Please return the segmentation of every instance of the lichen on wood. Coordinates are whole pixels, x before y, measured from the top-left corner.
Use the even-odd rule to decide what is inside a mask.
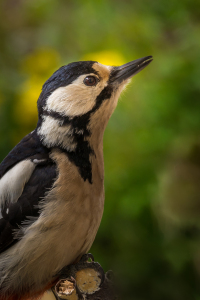
[[[59,274],[59,279],[55,286],[54,286],[52,290],[57,300],[65,299],[70,300],[113,300],[117,299],[113,283],[110,276],[111,272],[109,271],[105,274],[103,269],[98,262],[94,262],[92,254],[85,254],[77,264],[71,265],[63,268]],[[91,259],[91,261],[88,260]]]

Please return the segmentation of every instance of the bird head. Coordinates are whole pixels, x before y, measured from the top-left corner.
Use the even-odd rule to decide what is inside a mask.
[[[103,65],[97,62],[91,61],[81,61],[69,64],[60,68],[47,80],[43,86],[41,94],[38,100],[38,104],[39,120],[37,128],[37,132],[43,144],[49,148],[59,146],[68,151],[74,151],[77,147],[78,141],[92,137],[98,139],[103,138],[103,133],[108,121],[116,106],[120,93],[129,81],[131,77],[147,66],[152,60],[152,56],[148,56],[130,62],[121,66],[115,67]]]

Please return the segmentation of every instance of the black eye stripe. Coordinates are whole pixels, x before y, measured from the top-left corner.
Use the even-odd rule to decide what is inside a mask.
[[[99,81],[96,76],[94,76],[88,75],[90,76],[85,77],[84,81],[83,81],[85,85],[90,86],[95,86],[98,82]]]

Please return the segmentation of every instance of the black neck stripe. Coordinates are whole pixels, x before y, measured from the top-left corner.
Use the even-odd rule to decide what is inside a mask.
[[[89,142],[84,138],[91,135],[90,129],[88,127],[91,115],[99,109],[104,100],[110,99],[113,90],[111,86],[106,86],[97,97],[95,106],[89,111],[85,114],[73,117],[64,116],[60,113],[49,110],[43,110],[43,115],[50,116],[60,121],[60,126],[71,125],[73,140],[77,145],[74,151],[69,151],[57,145],[54,145],[64,151],[70,160],[72,162],[78,167],[80,174],[84,180],[88,180],[92,184],[92,168],[91,164],[90,159],[91,154],[95,155],[94,151]],[[41,119],[38,123],[38,128],[41,124]]]

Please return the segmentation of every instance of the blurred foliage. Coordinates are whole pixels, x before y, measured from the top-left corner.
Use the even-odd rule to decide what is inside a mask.
[[[51,76],[54,71],[59,68],[59,56],[57,52],[51,49],[47,48],[48,49],[42,49],[34,51],[34,52],[26,57],[22,63],[21,68],[21,72],[26,74],[28,77],[22,84],[18,94],[18,100],[15,107],[15,117],[16,121],[24,127],[24,134],[26,134],[28,128],[32,129],[37,120],[36,100],[40,94],[41,88],[47,78]],[[19,117],[24,110],[26,112],[21,119]]]
[[[35,128],[37,120],[36,102],[43,83],[60,66],[76,60],[98,60],[103,63],[117,65],[147,55],[154,55],[154,60],[149,67],[135,77],[123,95],[105,133],[104,144],[105,170],[105,192],[106,196],[104,216],[97,236],[91,251],[106,270],[112,269],[120,276],[125,299],[150,300],[199,300],[200,266],[199,212],[200,203],[199,188],[200,172],[199,168],[200,154],[199,140],[200,134],[200,2],[196,0],[135,1],[131,0],[83,0],[1,0],[0,5],[0,153],[1,160],[23,136]],[[192,149],[196,149],[191,163]]]

